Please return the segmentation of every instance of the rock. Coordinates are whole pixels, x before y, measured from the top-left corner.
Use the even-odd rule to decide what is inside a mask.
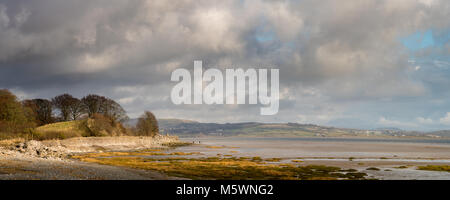
[[[133,150],[149,148],[155,148],[166,147],[162,144],[168,144],[176,142],[179,142],[178,138],[173,136],[168,136],[158,135],[154,137],[142,137],[144,136],[136,137],[131,136],[109,137],[98,137],[78,138],[74,138],[63,140],[35,141],[33,140],[24,142],[8,147],[7,152],[19,156],[26,156],[39,158],[58,159],[65,159],[70,153],[91,152],[101,152],[113,150]]]
[[[44,158],[61,158],[65,156],[66,155],[66,151],[64,148],[60,147],[50,147],[43,144],[41,142],[32,140],[33,141],[29,141],[21,143],[15,146],[12,150],[28,155],[35,157]]]

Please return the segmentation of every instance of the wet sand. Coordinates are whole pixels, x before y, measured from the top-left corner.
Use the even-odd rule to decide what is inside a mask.
[[[416,170],[417,166],[432,165],[450,165],[450,144],[446,143],[432,143],[408,141],[373,142],[367,141],[362,142],[358,141],[328,141],[325,139],[322,141],[313,141],[297,139],[275,138],[268,139],[264,138],[187,138],[181,139],[187,142],[192,141],[196,142],[196,145],[178,148],[177,151],[190,152],[201,152],[205,157],[210,156],[224,155],[240,157],[251,157],[258,156],[264,158],[282,158],[281,163],[292,163],[292,159],[302,161],[295,164],[304,165],[321,165],[334,166],[349,169],[355,169],[368,174],[373,178],[382,179],[441,179],[450,180],[450,172],[444,172],[428,171]],[[379,171],[371,170],[366,170],[371,167],[379,168]]]

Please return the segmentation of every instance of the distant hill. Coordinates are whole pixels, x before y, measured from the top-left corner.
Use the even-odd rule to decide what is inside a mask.
[[[285,123],[260,123],[256,122],[234,123],[203,123],[195,121],[179,119],[158,119],[160,130],[163,134],[167,133],[183,137],[202,136],[250,136],[273,137],[356,137],[385,137],[389,136],[400,137],[428,137],[433,138],[450,137],[450,131],[423,132],[411,131],[406,131],[395,128],[386,128],[371,130],[366,130],[342,128],[330,127],[322,126],[311,124]],[[126,124],[135,125],[138,119],[133,119]]]
[[[160,127],[170,127],[177,126],[184,123],[200,123],[195,121],[190,120],[178,119],[158,119],[158,123]],[[134,126],[137,124],[138,120],[138,118],[132,118],[134,119],[129,119],[125,124],[130,126]]]

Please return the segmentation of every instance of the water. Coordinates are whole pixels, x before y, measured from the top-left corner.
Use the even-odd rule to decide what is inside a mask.
[[[414,139],[403,140],[395,139],[371,139],[349,138],[251,138],[227,137],[225,138],[184,138],[185,141],[190,141],[201,142],[201,145],[184,147],[184,151],[202,151],[207,154],[226,154],[234,150],[237,156],[283,157],[284,158],[306,157],[335,158],[347,158],[351,157],[358,158],[402,158],[415,159],[419,158],[438,159],[442,158],[446,159],[450,159],[450,144],[447,139],[442,141],[438,140]],[[207,149],[203,147],[210,146],[227,147],[219,149]]]
[[[311,138],[305,137],[292,137],[288,138],[276,137],[253,137],[255,138],[249,137],[229,137],[225,138],[209,138],[213,140],[218,140],[222,139],[226,140],[243,141],[253,141],[257,140],[268,141],[286,140],[291,141],[308,141],[331,142],[370,142],[393,143],[420,143],[441,144],[446,144],[450,145],[450,139],[404,139],[398,138],[400,139],[380,138],[340,138],[318,137]],[[208,141],[210,139],[188,138],[181,138],[187,140],[204,140]]]
[[[172,151],[195,152],[201,152],[200,157],[223,156],[246,157],[277,158],[281,158],[280,163],[292,163],[292,160],[301,160],[301,164],[307,165],[311,164],[333,166],[344,168],[353,168],[368,174],[373,178],[382,179],[439,179],[450,180],[450,173],[446,172],[424,171],[416,170],[416,166],[431,165],[450,165],[450,140],[426,139],[377,139],[355,138],[244,138],[238,137],[210,138],[182,138],[182,140],[189,142],[195,141],[196,145],[181,147]],[[380,171],[365,170],[370,167],[378,167]],[[409,166],[404,169],[397,169],[401,166]]]

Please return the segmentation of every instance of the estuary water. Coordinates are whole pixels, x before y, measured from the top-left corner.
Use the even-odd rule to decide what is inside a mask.
[[[441,179],[450,180],[450,172],[445,172],[427,171],[417,170],[417,166],[432,165],[450,165],[450,140],[430,139],[380,139],[358,138],[254,138],[232,137],[205,137],[203,138],[181,138],[183,141],[195,143],[194,145],[177,148],[175,151],[192,152],[200,152],[202,157],[221,156],[246,157],[277,158],[281,159],[277,163],[292,163],[300,161],[302,165],[320,165],[335,166],[343,168],[352,168],[366,173],[377,179]],[[374,166],[379,170],[366,170]]]

